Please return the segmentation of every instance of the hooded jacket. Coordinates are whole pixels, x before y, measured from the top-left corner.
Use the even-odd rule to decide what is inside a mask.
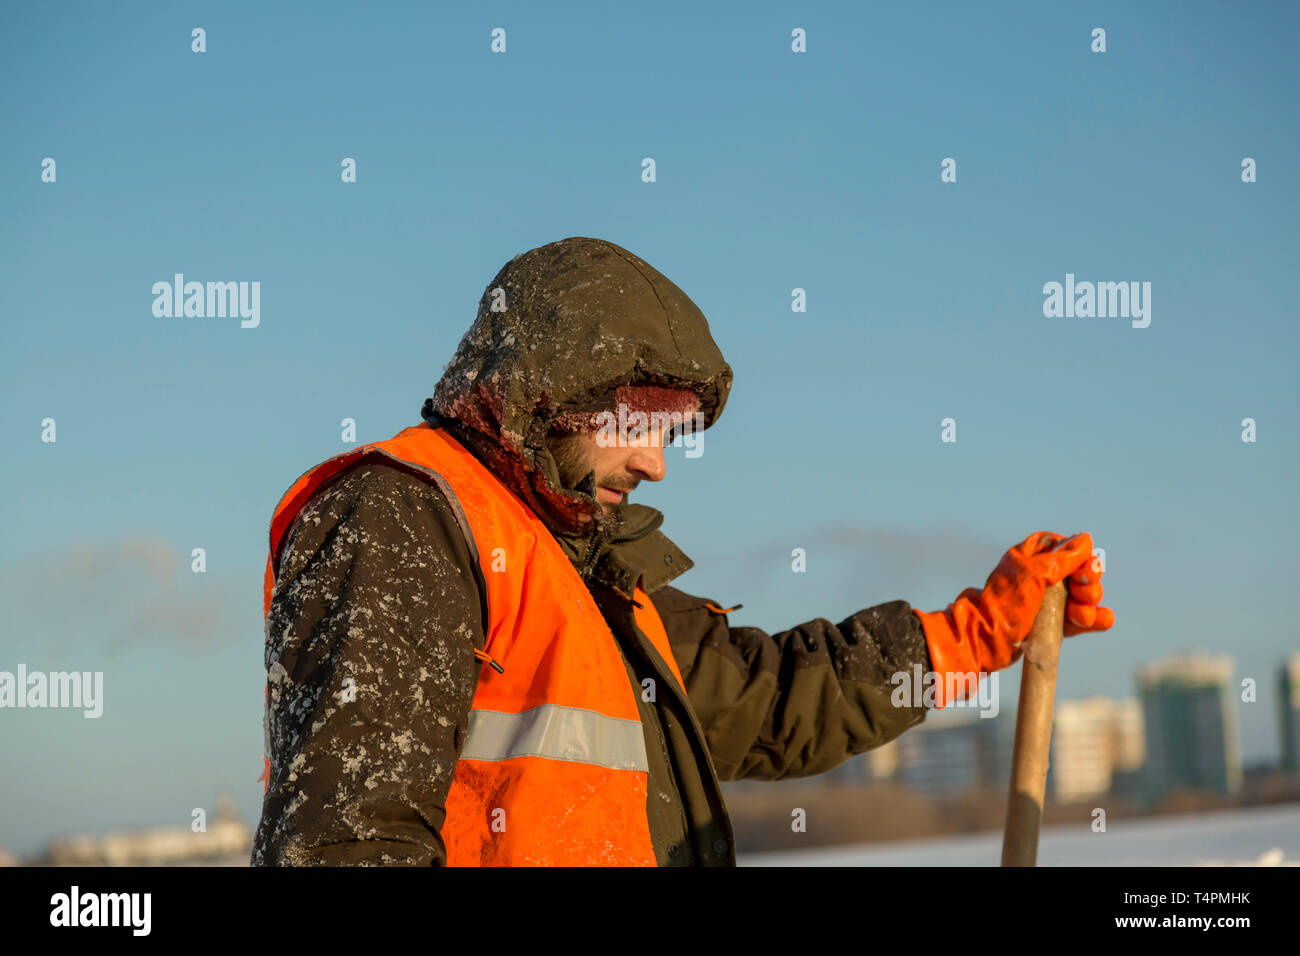
[[[864,609],[835,626],[821,618],[776,634],[728,624],[726,607],[669,586],[693,564],[661,531],[661,513],[630,503],[601,509],[591,473],[573,489],[564,489],[544,440],[555,418],[573,409],[599,407],[618,386],[635,382],[690,388],[698,394],[706,428],[718,421],[733,378],[697,306],[663,275],[623,248],[601,240],[574,237],[517,255],[488,283],[478,313],[421,414],[449,431],[541,518],[577,569],[618,643],[640,710],[649,768],[646,811],[659,865],[735,865],[735,844],[719,781],[797,777],[821,773],[893,738],[925,717],[924,707],[893,707],[891,674],[930,668],[923,631],[906,601]],[[446,797],[463,742],[481,664],[473,649],[482,645],[481,600],[469,547],[448,499],[417,470],[367,459],[333,479],[300,511],[280,555],[266,626],[268,783],[253,852],[253,864],[443,864]],[[638,584],[654,602],[687,692],[679,693],[667,663],[635,625],[626,597]],[[654,700],[639,692],[647,679],[662,689]]]

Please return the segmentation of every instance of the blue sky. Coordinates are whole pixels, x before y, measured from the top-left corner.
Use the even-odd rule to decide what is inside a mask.
[[[262,575],[270,510],[303,470],[341,450],[340,420],[355,418],[360,442],[384,439],[414,422],[496,270],[516,253],[571,235],[601,236],[640,254],[696,300],[736,375],[730,404],[696,460],[671,451],[667,481],[632,496],[666,512],[665,530],[697,563],[679,587],[744,607],[731,621],[774,630],[900,598],[934,610],[983,581],[1004,550],[1035,530],[1090,531],[1107,553],[1106,592],[1117,626],[1068,643],[1058,696],[1130,695],[1141,663],[1192,648],[1234,655],[1238,676],[1259,680],[1259,701],[1240,706],[1247,762],[1277,755],[1275,670],[1297,642],[1292,571],[1297,566],[1296,184],[1299,10],[1290,4],[909,5],[854,11],[831,4],[657,5],[613,12],[602,4],[465,6],[320,4],[292,13],[254,4],[71,4],[16,9],[0,39],[5,145],[0,152],[0,423],[6,447],[0,516],[0,668],[104,670],[104,717],[57,711],[0,712],[0,844],[27,853],[57,833],[179,822],[227,790],[251,824],[261,809]],[[1152,324],[1143,330],[1120,318],[1044,318],[1042,285],[1070,274],[1081,280],[1151,282]],[[198,281],[260,281],[262,322],[153,316],[151,285],[178,272]],[[342,157],[357,159],[358,182],[340,183]],[[490,53],[490,30],[507,29],[507,53]],[[807,29],[808,53],[790,52],[792,28]],[[1106,28],[1108,52],[1090,53],[1090,31]],[[808,550],[807,573],[790,572],[792,548]],[[194,547],[206,549],[207,574],[188,571]],[[940,442],[940,420],[956,419],[957,443]],[[190,52],[194,26],[207,29],[207,53]],[[957,160],[957,183],[939,182],[944,157]],[[1258,182],[1241,182],[1242,157],[1257,160]],[[790,311],[793,288],[807,290],[807,313]],[[39,440],[44,418],[57,420],[57,443]],[[1257,442],[1240,441],[1244,417],[1257,420]],[[43,158],[56,159],[57,182],[40,181]],[[640,181],[645,156],[656,159],[657,182]],[[1016,682],[1006,673],[1004,710],[1014,709]]]

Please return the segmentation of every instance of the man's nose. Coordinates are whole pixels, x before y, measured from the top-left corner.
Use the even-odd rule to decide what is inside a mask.
[[[662,448],[656,445],[637,449],[629,458],[626,464],[628,469],[643,476],[645,480],[654,481],[662,480],[666,474],[666,463]]]

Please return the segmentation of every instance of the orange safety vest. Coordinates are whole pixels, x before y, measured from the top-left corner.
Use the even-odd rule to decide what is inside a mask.
[[[362,446],[321,463],[298,478],[274,511],[264,586],[264,620],[269,612],[281,544],[299,511],[326,482],[367,455],[384,455],[409,465],[441,489],[467,533],[467,543],[482,573],[475,575],[486,598],[486,644],[474,654],[489,666],[481,670],[469,717],[468,730],[446,802],[446,819],[442,831],[449,865],[656,865],[646,811],[648,764],[636,695],[642,688],[631,683],[615,637],[573,565],[542,521],[447,431],[424,424],[406,428],[391,439]],[[633,593],[635,622],[683,685],[664,627],[650,599],[638,584]]]

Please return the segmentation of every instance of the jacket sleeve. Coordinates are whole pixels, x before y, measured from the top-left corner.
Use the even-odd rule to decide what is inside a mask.
[[[925,718],[924,706],[895,706],[892,698],[901,685],[890,680],[899,671],[912,676],[916,665],[924,672],[931,669],[923,629],[907,601],[895,601],[864,609],[835,625],[821,617],[771,636],[756,627],[730,627],[726,615],[710,609],[711,601],[664,586],[651,595],[663,621],[692,706],[699,720],[721,781],[756,779],[772,780],[810,776],[834,769],[852,756],[885,744]]]
[[[445,865],[446,853],[440,832],[445,819],[445,802],[466,732],[480,666],[472,651],[483,643],[479,593],[471,570],[469,549],[447,501],[433,484],[399,467],[383,463],[361,463],[329,483],[302,509],[283,550],[266,626],[270,774],[252,856],[252,865]]]

